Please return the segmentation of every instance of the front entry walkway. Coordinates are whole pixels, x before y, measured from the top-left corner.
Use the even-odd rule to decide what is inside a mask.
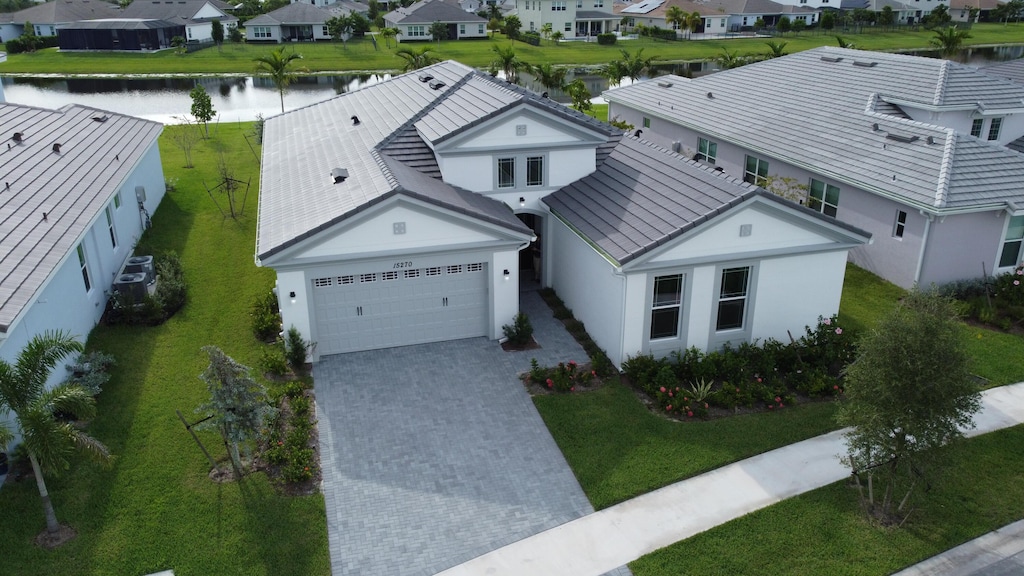
[[[593,510],[518,378],[535,356],[542,365],[587,358],[581,348],[555,319],[534,291],[521,294],[521,307],[530,317],[541,349],[514,353],[503,352],[496,342],[478,338],[324,357],[314,368],[329,545],[333,575],[429,576],[496,549],[589,514]],[[624,567],[612,573],[621,576],[630,574]]]

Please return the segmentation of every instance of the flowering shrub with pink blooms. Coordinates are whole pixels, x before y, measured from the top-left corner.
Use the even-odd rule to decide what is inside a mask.
[[[546,368],[540,367],[534,358],[531,362],[531,368],[528,378],[533,382],[545,388],[555,392],[575,392],[580,387],[588,385],[596,375],[595,371],[581,368],[575,361],[561,362],[556,367]]]

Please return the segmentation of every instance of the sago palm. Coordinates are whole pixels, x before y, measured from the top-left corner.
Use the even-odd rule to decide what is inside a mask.
[[[395,54],[404,60],[403,72],[407,72],[419,69],[440,61],[429,46],[425,46],[419,49],[414,49],[406,47],[399,48]]]
[[[59,420],[54,414],[68,414],[78,418],[91,418],[95,413],[95,402],[89,392],[77,384],[65,383],[47,390],[46,383],[53,368],[68,355],[82,350],[82,345],[70,335],[62,332],[47,332],[32,338],[18,356],[14,365],[0,359],[0,413],[11,412],[30,461],[42,501],[48,533],[56,533],[60,528],[48,493],[43,474],[55,474],[70,468],[69,457],[73,451],[79,450],[104,461],[110,460],[109,451],[102,443],[81,431],[70,423]],[[0,423],[0,445],[5,446],[12,438],[11,431]]]

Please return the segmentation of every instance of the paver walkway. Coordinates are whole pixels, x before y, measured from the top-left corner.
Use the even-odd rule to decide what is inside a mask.
[[[843,479],[850,474],[837,457],[846,452],[841,430],[756,456],[638,497],[504,547],[443,572],[440,576],[594,576],[735,518],[794,496]],[[966,432],[972,436],[1024,423],[1024,383],[984,391],[981,410],[975,419],[977,427]]]
[[[594,512],[516,374],[529,369],[531,357],[546,365],[585,358],[585,354],[534,291],[521,293],[521,309],[530,316],[541,349],[514,353],[503,352],[496,342],[480,338],[324,357],[314,368],[329,545],[333,575],[400,576],[427,576],[519,540]],[[624,568],[613,573],[624,576],[630,573]]]

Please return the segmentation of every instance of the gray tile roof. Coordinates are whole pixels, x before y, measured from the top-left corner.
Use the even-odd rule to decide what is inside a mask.
[[[890,102],[913,102],[922,106],[978,105],[987,111],[1020,108],[1024,103],[1024,86],[989,76],[968,67],[943,60],[823,47],[691,80],[674,75],[605,92],[606,99],[639,108],[715,138],[857,187],[936,211],[998,205],[1008,201],[1024,204],[1024,154],[947,129],[885,112]],[[875,62],[875,66],[856,66],[854,62]],[[658,86],[666,80],[672,81],[670,89]],[[912,143],[892,138],[916,137]],[[875,107],[879,98],[886,104]]]
[[[101,20],[94,20],[78,21],[67,25],[62,29],[75,30],[94,30],[98,29],[117,30],[143,30],[178,27],[181,30],[181,24],[162,20],[120,19],[103,19]]]
[[[348,14],[349,10],[336,7],[333,5],[326,7],[315,6],[304,2],[295,2],[248,20],[247,25],[308,24],[323,24],[333,17]]]
[[[1013,60],[992,65],[981,69],[981,71],[987,74],[1012,80],[1019,83],[1024,84],[1024,58]]]
[[[755,186],[725,175],[698,163],[634,137],[623,137],[596,171],[544,198],[544,202],[555,214],[581,233],[618,264],[623,265],[676,238],[687,231],[755,195],[760,195],[773,200],[777,198]],[[866,239],[869,235],[858,229],[805,209],[809,215],[832,226],[838,226]],[[801,208],[787,202],[786,206]]]
[[[98,0],[52,0],[15,12],[11,17],[12,22],[22,24],[26,21],[36,25],[44,24],[48,25],[93,19],[118,17],[120,13],[116,4]]]
[[[0,133],[11,147],[0,154],[0,180],[4,187],[0,192],[0,331],[6,332],[12,323],[29,305],[65,256],[72,254],[89,226],[111,200],[114,193],[159,136],[162,124],[76,105],[53,110],[10,104],[0,104]],[[21,143],[14,142],[12,137],[17,131],[23,134]],[[52,151],[53,143],[62,143],[59,154]],[[105,118],[101,123],[93,118]]]
[[[447,23],[485,23],[487,20],[471,12],[466,12],[456,1],[434,0],[421,0],[409,6],[397,9],[385,15],[385,19],[396,24],[430,24],[436,21]]]
[[[214,18],[207,18],[195,19],[194,17],[207,3],[220,10],[223,15],[217,18],[223,23],[238,21],[236,17],[225,12],[227,5],[216,0],[135,0],[121,11],[121,17],[126,18],[159,19],[172,21],[199,22],[212,20]]]

